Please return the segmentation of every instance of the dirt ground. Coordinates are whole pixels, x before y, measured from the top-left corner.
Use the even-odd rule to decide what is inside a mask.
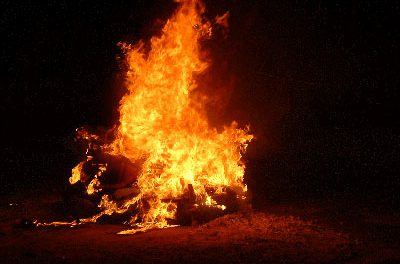
[[[174,263],[400,263],[400,216],[392,213],[373,212],[369,209],[348,207],[336,203],[306,204],[283,204],[267,205],[251,212],[226,215],[201,226],[177,227],[130,235],[117,235],[116,233],[128,227],[122,225],[100,224],[90,224],[73,227],[20,227],[21,219],[38,219],[42,221],[58,220],[53,206],[59,201],[60,197],[53,194],[25,194],[2,197],[0,207],[0,263]]]

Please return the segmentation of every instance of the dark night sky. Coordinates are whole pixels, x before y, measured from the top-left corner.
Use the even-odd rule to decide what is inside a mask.
[[[231,14],[230,33],[227,39],[216,39],[204,44],[210,48],[214,62],[206,81],[218,96],[230,98],[221,108],[213,104],[210,119],[217,124],[234,119],[243,124],[250,123],[257,140],[249,147],[247,180],[256,200],[271,199],[352,195],[398,205],[400,143],[398,110],[399,94],[399,29],[396,22],[400,13],[400,4],[395,1],[277,1],[233,1],[207,1],[210,18],[229,10]],[[148,38],[159,29],[157,18],[165,21],[174,9],[172,1],[58,1],[39,3],[32,1],[3,1],[0,9],[1,109],[2,131],[1,174],[0,182],[2,191],[20,191],[25,188],[51,187],[66,181],[69,173],[78,158],[73,152],[72,139],[75,128],[85,124],[95,127],[112,125],[117,118],[117,105],[123,91],[121,83],[122,73],[116,58],[120,53],[116,43],[122,40],[133,42],[141,38]]]

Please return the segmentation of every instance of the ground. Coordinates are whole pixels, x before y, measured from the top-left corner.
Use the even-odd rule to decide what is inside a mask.
[[[21,219],[56,220],[59,212],[53,209],[60,198],[57,194],[24,193],[19,195],[5,196],[1,199],[0,218],[0,254],[1,262],[8,263],[183,263],[400,263],[400,216],[392,213],[384,213],[360,207],[345,206],[343,202],[268,204],[252,211],[227,215],[203,225],[186,227],[177,227],[130,235],[117,235],[116,233],[128,227],[122,225],[100,224],[91,224],[74,227],[48,227],[44,228],[21,226]]]

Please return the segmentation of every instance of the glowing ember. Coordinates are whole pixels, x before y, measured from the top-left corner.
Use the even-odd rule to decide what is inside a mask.
[[[126,78],[127,93],[120,102],[120,119],[111,142],[104,141],[96,145],[100,138],[83,130],[78,131],[78,137],[89,142],[88,158],[73,169],[70,183],[74,184],[80,181],[85,185],[88,194],[101,194],[99,205],[101,213],[85,221],[95,221],[104,214],[110,215],[132,211],[129,223],[140,230],[157,227],[168,227],[171,219],[176,219],[180,199],[192,200],[192,208],[205,207],[218,208],[223,211],[226,207],[223,200],[215,198],[232,191],[237,199],[245,199],[246,188],[243,181],[245,166],[240,160],[253,136],[247,133],[248,129],[239,129],[235,121],[220,132],[216,128],[210,127],[201,98],[192,92],[199,89],[195,80],[208,66],[200,47],[199,40],[211,36],[211,23],[203,19],[204,6],[196,1],[184,1],[165,25],[160,36],[151,38],[149,52],[142,41],[133,46],[124,43],[120,44],[125,53],[128,67]],[[123,158],[125,166],[124,175],[118,188],[104,178],[111,166],[108,158],[94,164],[97,155],[89,152],[94,150],[108,157]],[[96,170],[91,177],[85,168],[90,165],[96,164]],[[136,231],[127,230],[123,233],[131,233]]]

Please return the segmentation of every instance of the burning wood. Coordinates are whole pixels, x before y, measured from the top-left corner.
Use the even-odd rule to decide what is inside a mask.
[[[248,128],[240,129],[235,121],[220,132],[209,124],[205,110],[205,97],[195,81],[209,65],[198,41],[212,36],[212,23],[206,20],[204,15],[205,8],[201,2],[189,0],[181,3],[177,11],[166,23],[160,36],[151,38],[148,51],[147,45],[142,41],[135,45],[120,44],[125,53],[128,70],[126,74],[126,86],[128,91],[120,102],[120,117],[118,125],[111,133],[112,139],[93,134],[80,128],[77,132],[77,137],[86,147],[86,159],[78,164],[72,171],[70,183],[75,185],[79,182],[85,186],[87,192],[99,205],[100,213],[85,221],[102,221],[106,215],[124,219],[130,224],[143,230],[167,227],[173,224],[189,224],[237,210],[241,201],[246,198],[246,185],[242,182],[245,168],[241,158],[253,136],[248,133]],[[227,26],[228,14],[217,18],[215,25]]]

